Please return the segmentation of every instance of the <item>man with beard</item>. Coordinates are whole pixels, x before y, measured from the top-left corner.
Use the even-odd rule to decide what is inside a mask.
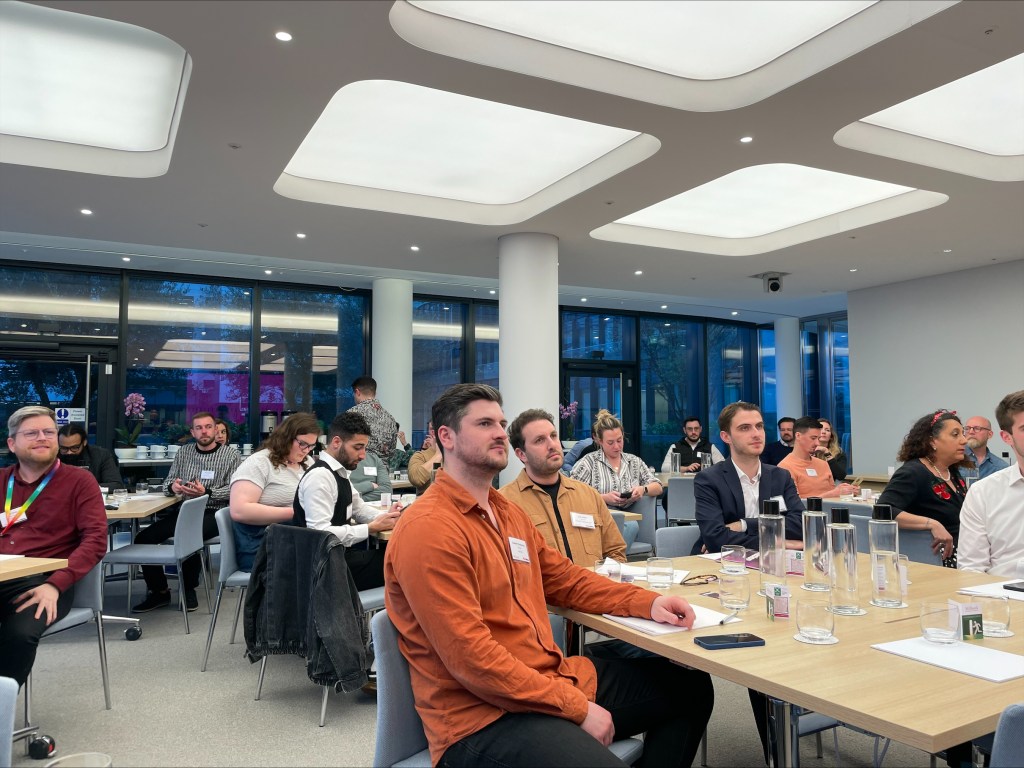
[[[795,418],[786,416],[779,419],[777,423],[778,428],[779,440],[765,446],[760,458],[763,463],[777,466],[781,460],[793,451]]]
[[[200,412],[192,415],[191,432],[195,442],[182,446],[174,458],[163,486],[166,496],[174,495],[184,500],[208,495],[203,522],[202,534],[205,540],[219,535],[214,512],[229,504],[231,476],[241,462],[241,456],[233,447],[216,443],[216,427],[214,417],[209,412]],[[171,604],[167,579],[162,566],[143,566],[142,570],[148,589],[147,599],[131,608],[133,613],[147,612]],[[200,572],[200,556],[198,552],[183,563],[180,586],[183,590],[187,611],[195,611],[198,605],[196,593]],[[142,530],[135,538],[136,544],[160,544],[173,536],[177,520],[177,510]]]
[[[553,640],[546,603],[592,612],[641,617],[690,628],[695,612],[685,599],[615,582],[576,565],[546,543],[526,514],[491,487],[494,477],[509,461],[500,392],[483,384],[461,384],[448,389],[432,406],[432,419],[446,468],[399,522],[385,558],[387,612],[399,632],[399,646],[408,663],[415,702],[435,765],[577,766],[624,766],[606,747],[614,739],[646,731],[640,766],[690,766],[713,707],[713,688],[708,675],[654,659],[608,659],[563,655]]]
[[[56,571],[0,582],[0,676],[12,678],[23,685],[33,665],[39,640],[46,627],[67,614],[73,602],[74,584],[87,574],[105,554],[107,525],[102,499],[92,478],[84,469],[68,466],[58,460],[57,429],[53,411],[45,407],[32,406],[18,409],[9,417],[7,446],[17,459],[17,464],[0,470],[0,487],[6,489],[3,514],[0,518],[0,554],[68,559],[68,567]]]
[[[983,479],[1009,466],[1008,462],[988,450],[988,442],[993,434],[990,421],[986,417],[977,416],[969,418],[965,423],[963,431],[967,439],[966,458],[974,462],[977,469],[978,479]]]
[[[581,566],[592,567],[596,560],[608,557],[622,562],[626,561],[626,545],[600,494],[589,485],[561,475],[559,471],[564,459],[558,432],[551,414],[539,409],[531,409],[520,414],[509,426],[509,441],[516,455],[525,465],[517,478],[498,491],[526,512],[548,545]]]
[[[383,566],[385,549],[352,549],[353,545],[365,541],[370,534],[393,529],[401,513],[402,506],[396,502],[386,512],[364,501],[348,479],[351,473],[365,457],[370,436],[370,426],[362,415],[351,410],[336,416],[328,430],[328,442],[316,461],[300,480],[294,503],[294,525],[334,533],[346,548],[345,555],[357,589],[361,591],[384,586]]]
[[[61,426],[58,433],[59,451],[62,463],[72,466],[82,467],[95,477],[99,485],[110,488],[123,486],[117,464],[111,452],[98,446],[88,444],[86,431],[78,422]]]

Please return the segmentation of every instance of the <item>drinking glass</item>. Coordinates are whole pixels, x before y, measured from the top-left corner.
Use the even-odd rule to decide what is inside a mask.
[[[956,643],[960,638],[959,614],[950,608],[948,602],[939,602],[923,601],[921,607],[921,622],[922,634],[925,639],[932,642],[942,644],[949,644]]]
[[[828,643],[832,640],[834,628],[834,615],[830,610],[830,604],[827,600],[803,598],[797,601],[796,614],[798,632],[801,638],[807,642],[814,643]]]
[[[672,451],[670,455],[670,459],[671,473],[674,475],[678,475],[680,473],[681,461],[681,456],[677,451]]]
[[[128,493],[127,489],[122,487],[123,488],[118,488],[113,491],[114,502],[119,505],[126,502],[128,498]]]
[[[137,483],[136,482],[135,491],[136,494],[149,494],[149,486],[147,482],[141,482],[141,481]]]
[[[719,578],[719,593],[721,605],[726,611],[737,611],[746,609],[749,605],[750,597],[750,587],[748,575],[745,571],[739,574],[729,573],[722,573]]]
[[[986,637],[1009,637],[1014,635],[1009,629],[1010,619],[1010,602],[1007,597],[999,596],[988,596],[976,598],[981,603],[982,611],[983,632]]]
[[[744,546],[740,545],[724,545],[721,550],[722,554],[720,562],[724,573],[735,574],[746,574],[746,550]]]
[[[647,577],[649,589],[668,589],[671,585],[673,577],[673,562],[671,558],[651,557],[647,559]]]

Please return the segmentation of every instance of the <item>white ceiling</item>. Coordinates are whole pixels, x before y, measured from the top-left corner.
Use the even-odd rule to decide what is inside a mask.
[[[844,309],[847,291],[1024,258],[1024,184],[988,181],[845,149],[831,140],[840,127],[1024,51],[1024,3],[1019,0],[968,0],[753,106],[724,112],[690,113],[451,59],[413,47],[398,37],[389,24],[390,2],[217,2],[151,0],[147,2],[62,2],[43,5],[134,23],[169,37],[191,53],[193,69],[169,172],[158,179],[126,179],[5,164],[0,169],[0,258],[123,267],[122,253],[133,253],[130,268],[265,279],[264,268],[285,269],[270,279],[367,288],[375,276],[407,276],[419,292],[490,298],[488,289],[497,287],[497,237],[510,232],[547,232],[559,237],[561,300],[563,304],[608,307],[705,314],[758,322]],[[519,225],[483,226],[302,202],[277,195],[272,186],[334,93],[346,84],[366,79],[390,79],[650,134],[663,144],[655,156]],[[588,233],[602,225],[748,165],[795,163],[947,194],[946,204],[915,214],[757,256],[725,257],[594,240]],[[788,273],[782,293],[768,296],[753,275],[770,271]],[[281,28],[295,36],[287,45],[273,38]]]

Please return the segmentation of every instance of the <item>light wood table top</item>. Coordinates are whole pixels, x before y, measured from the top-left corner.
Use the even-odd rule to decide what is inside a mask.
[[[666,489],[668,488],[668,482],[671,477],[680,478],[678,477],[692,478],[696,476],[696,473],[682,473],[674,474],[670,472],[656,472],[656,477],[660,484]]]
[[[658,636],[646,635],[596,615],[558,608],[558,613],[607,635],[619,638],[681,663],[931,753],[994,731],[1001,711],[1010,704],[1024,700],[1024,678],[997,684],[873,649],[872,644],[920,636],[919,613],[922,600],[955,598],[966,603],[972,598],[955,595],[958,588],[999,581],[997,577],[911,562],[908,609],[882,609],[869,605],[870,593],[869,555],[861,554],[858,561],[861,605],[868,613],[863,616],[835,616],[835,634],[840,642],[830,646],[805,645],[794,640],[796,619],[767,621],[763,599],[752,594],[751,607],[740,614],[742,622],[696,632],[705,635],[751,631],[767,640],[764,647],[708,651],[696,645],[690,632]],[[1011,629],[1017,630],[1015,638],[977,640],[980,645],[1024,656],[1024,602],[1011,600]],[[669,591],[700,605],[721,610],[717,600],[699,596],[701,592],[714,591],[714,584],[699,586],[673,586]],[[717,563],[700,557],[676,558],[675,566],[696,574],[717,572]],[[800,590],[800,577],[788,577],[789,586],[796,600],[815,594]],[[750,573],[752,592],[756,591],[757,571]]]
[[[625,511],[622,511],[623,517],[625,521],[639,521],[643,519],[643,515],[641,513]]]
[[[391,479],[392,491],[415,490],[415,486],[407,479],[399,479],[401,480]]]
[[[176,496],[154,495],[147,494],[140,496],[131,495],[117,510],[106,510],[107,520],[139,519],[147,517],[157,512],[175,505],[181,500]]]
[[[48,558],[18,557],[16,558],[0,560],[0,582],[58,570],[68,567],[68,560],[60,558]]]

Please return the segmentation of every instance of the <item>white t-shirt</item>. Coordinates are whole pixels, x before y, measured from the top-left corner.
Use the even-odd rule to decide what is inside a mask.
[[[257,503],[275,507],[291,507],[299,481],[306,467],[273,466],[267,449],[263,449],[254,453],[243,461],[231,477],[231,484],[241,480],[249,481],[263,490]]]

